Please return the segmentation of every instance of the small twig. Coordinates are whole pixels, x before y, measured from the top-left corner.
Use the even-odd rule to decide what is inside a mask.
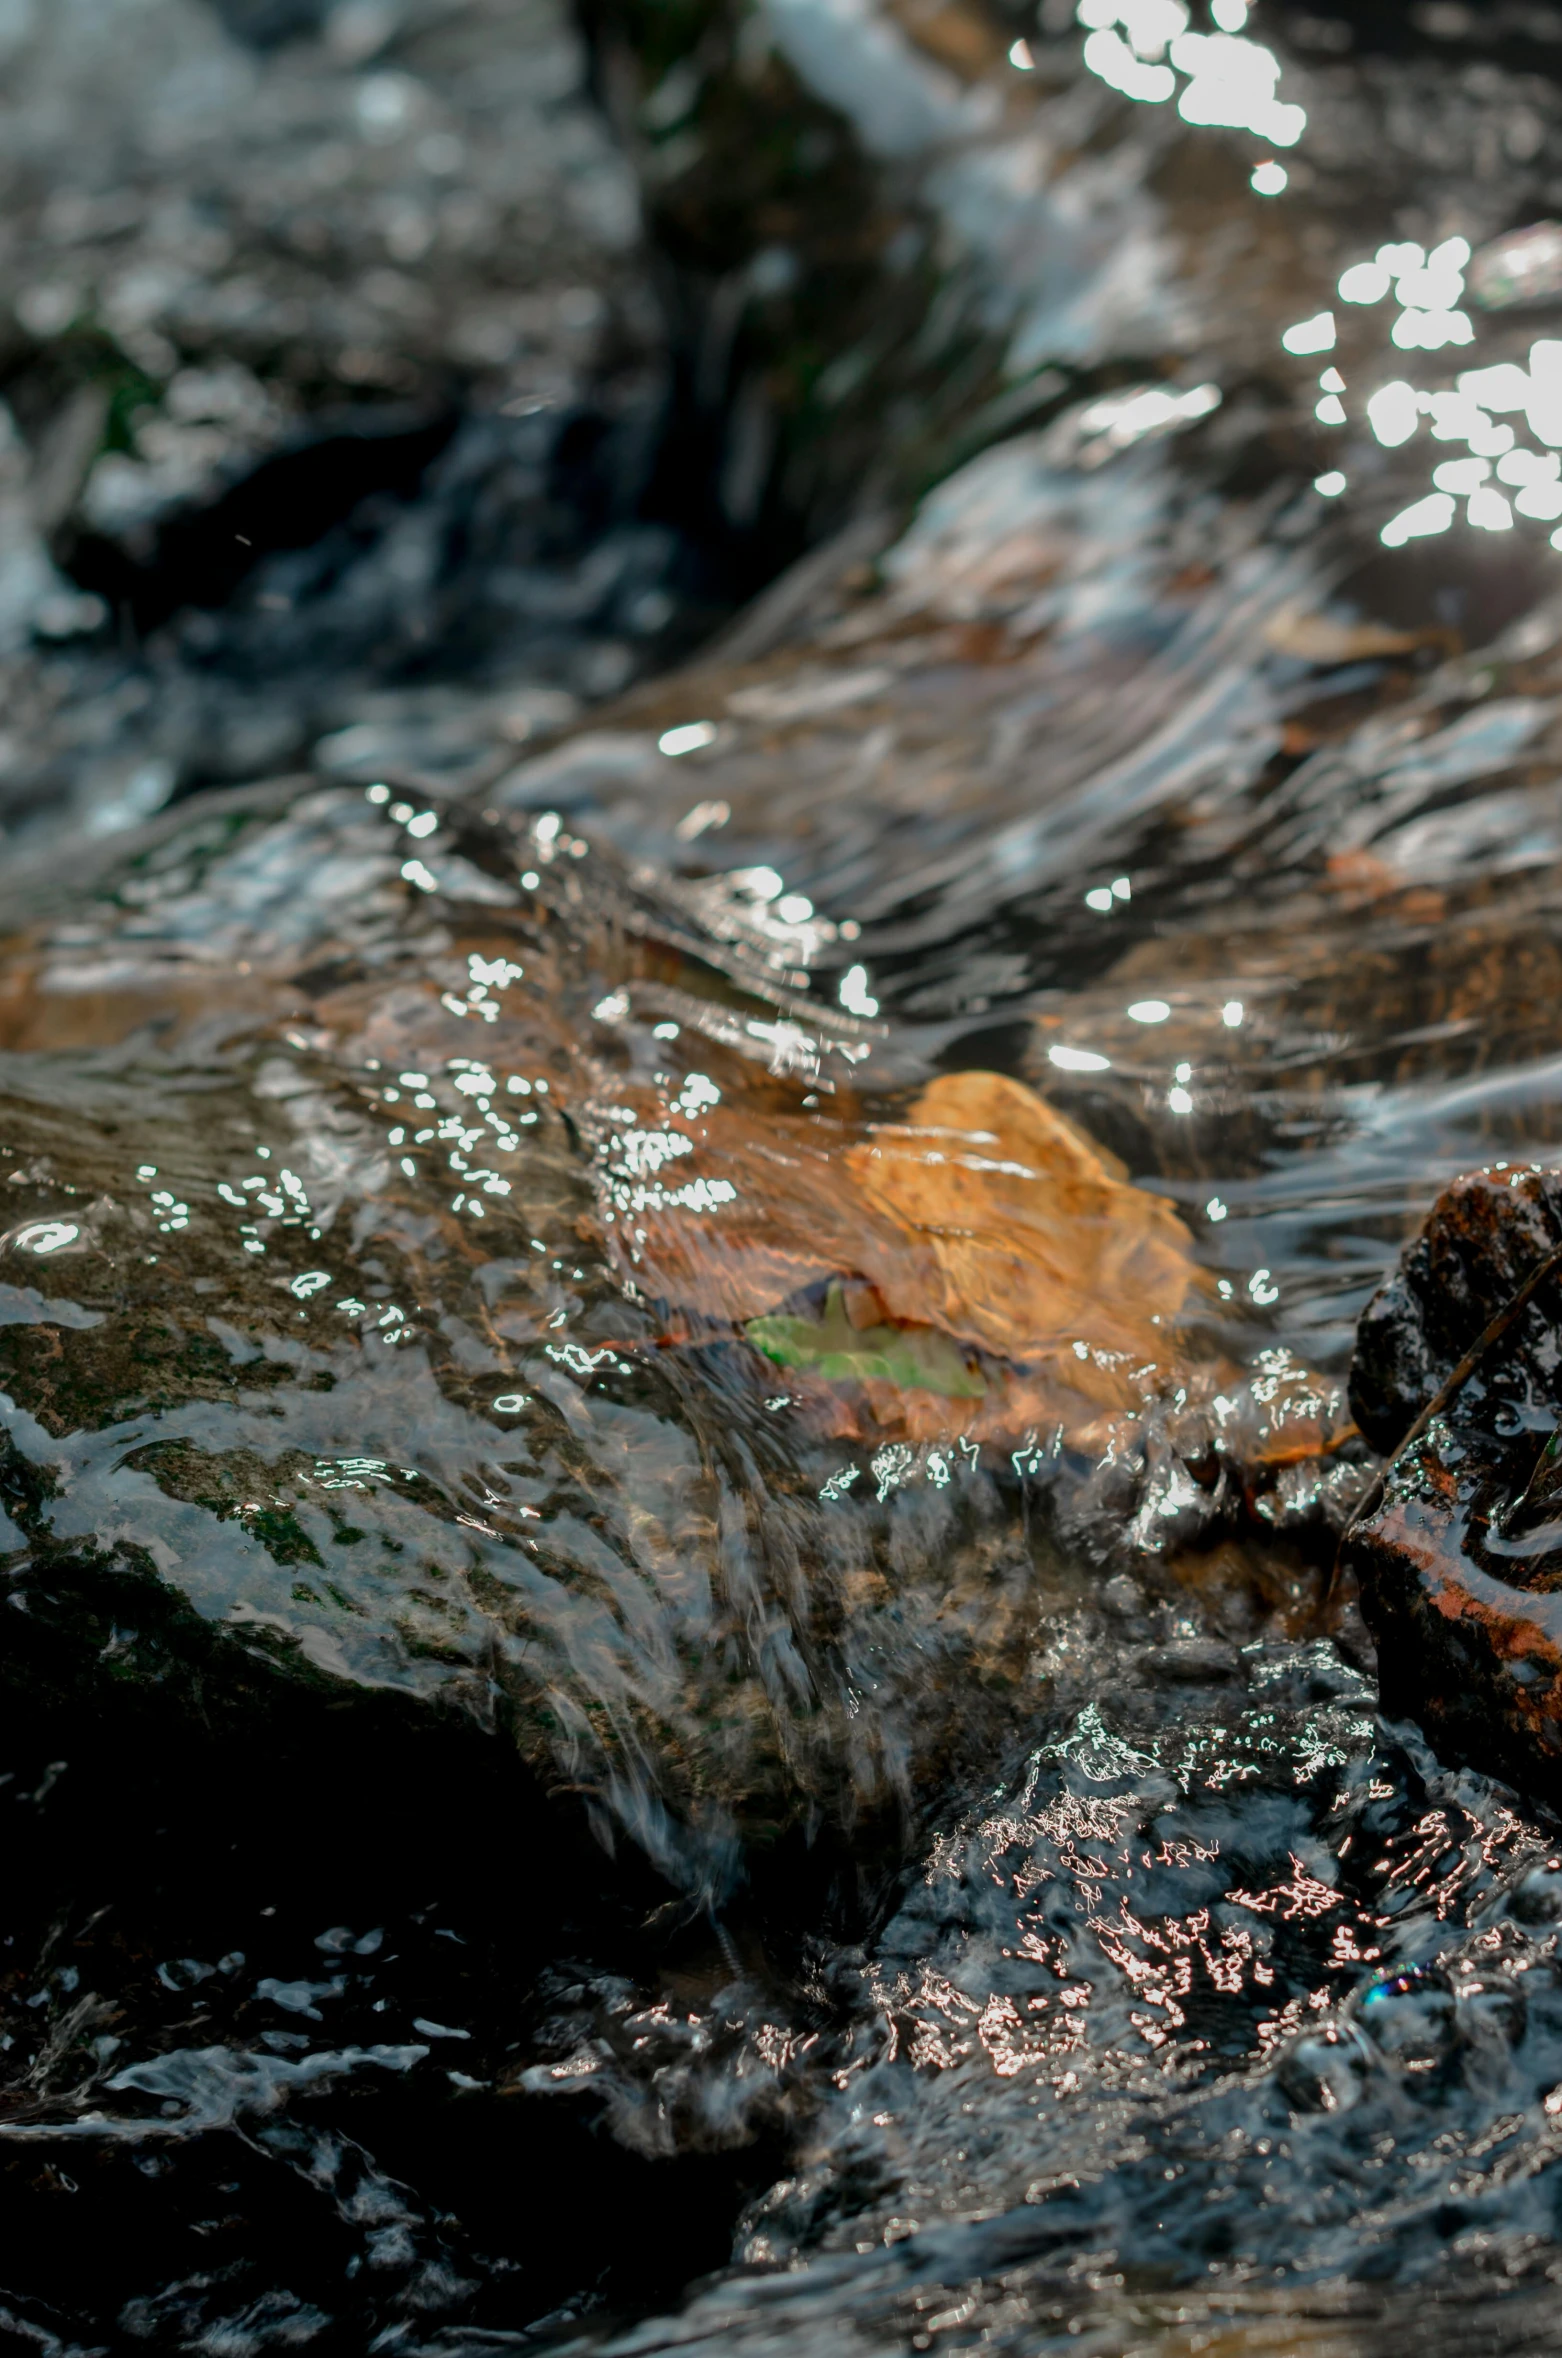
[[[1507,1302],[1500,1308],[1417,1417],[1355,1507],[1341,1535],[1324,1605],[1333,1597],[1346,1547],[1357,1525],[1379,1508],[1393,1473],[1407,1453],[1458,1394],[1490,1349],[1501,1339],[1546,1280],[1562,1267],[1562,1243],[1545,1255]]]

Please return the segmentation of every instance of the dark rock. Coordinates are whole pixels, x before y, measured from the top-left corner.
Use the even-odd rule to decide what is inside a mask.
[[[1322,2029],[1304,2034],[1285,2052],[1277,2068],[1278,2083],[1295,2110],[1302,2113],[1346,2111],[1359,2102],[1373,2067],[1373,2056],[1365,2038],[1353,2023],[1329,2024]]]
[[[1394,1450],[1377,1500],[1347,1534],[1344,1556],[1359,1578],[1364,1616],[1378,1643],[1384,1709],[1418,1719],[1446,1756],[1485,1765],[1527,1787],[1558,1788],[1562,1754],[1562,1499],[1556,1433],[1562,1418],[1562,1379],[1554,1276],[1545,1277],[1522,1307],[1512,1307],[1562,1241],[1562,1172],[1501,1167],[1459,1179],[1438,1201],[1397,1272],[1364,1313],[1351,1378],[1351,1404],[1361,1429],[1381,1448]]]
[[[612,995],[675,974],[691,1053],[731,1104],[774,1087],[767,1050],[723,1052],[732,1007],[773,1011],[766,971],[681,928],[552,821],[525,835],[462,813],[289,786],[189,805],[103,858],[98,890],[66,890],[67,928],[23,922],[0,956],[0,1190],[0,1599],[7,1612],[0,1695],[46,1692],[64,1717],[92,1716],[100,1686],[156,1693],[166,1719],[230,1727],[250,1713],[377,1697],[478,1725],[687,1886],[731,1887],[742,1837],[774,1846],[801,1816],[895,1831],[909,1759],[936,1777],[972,1776],[1027,1687],[1043,1548],[1015,1550],[990,1473],[912,1479],[917,1452],[902,1444],[844,1508],[827,1486],[842,1459],[829,1419],[780,1426],[770,1363],[744,1345],[684,1343],[616,1285],[597,1202],[601,1089],[630,1090],[648,1031]]]
[[[1350,1380],[1350,1405],[1357,1424],[1373,1445],[1386,1452],[1396,1447],[1494,1315],[1520,1286],[1542,1256],[1562,1241],[1562,1172],[1517,1166],[1463,1176],[1445,1191],[1393,1277],[1377,1292],[1360,1321]],[[1533,1389],[1548,1383],[1555,1356],[1548,1310],[1539,1304],[1509,1338],[1505,1365]]]
[[[1455,1997],[1446,1974],[1435,1968],[1415,1966],[1382,1975],[1360,1994],[1356,2010],[1361,2025],[1384,2059],[1399,2070],[1414,2073],[1431,2073],[1449,2057],[1458,2039],[1458,2015]]]
[[[218,16],[237,37],[261,50],[295,38],[319,32],[329,13],[329,0],[215,0]]]

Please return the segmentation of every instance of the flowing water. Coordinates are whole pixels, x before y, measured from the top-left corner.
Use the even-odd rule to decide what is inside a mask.
[[[1544,1808],[1378,1718],[1374,1659],[1333,1549],[1374,1463],[1341,1406],[1356,1315],[1445,1179],[1481,1163],[1549,1158],[1562,1138],[1562,609],[1556,311],[1505,299],[1544,243],[1490,246],[1562,207],[1561,21],[1533,8],[1200,18],[1166,1],[1019,16],[774,0],[766,38],[852,134],[945,273],[909,359],[859,321],[829,365],[883,402],[885,466],[850,525],[701,658],[445,799],[422,777],[288,776],[188,800],[137,831],[11,858],[0,985],[0,1552],[6,1619],[0,1985],[0,2343],[23,2350],[617,2351],[1254,2353],[1552,2349],[1562,2260],[1562,1830]],[[985,355],[915,514],[894,507],[916,374],[954,333]]]

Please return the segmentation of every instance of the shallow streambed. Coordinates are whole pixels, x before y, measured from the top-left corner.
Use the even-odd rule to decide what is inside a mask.
[[[1482,58],[1445,9],[1358,53],[1321,18],[1226,28],[1236,50],[1136,60],[1061,20],[779,6],[778,50],[925,224],[1019,396],[939,425],[937,484],[902,514],[894,484],[704,659],[484,773],[473,795],[318,771],[192,799],[137,832],[10,864],[0,916],[0,1516],[10,1873],[0,1990],[1,2332],[25,2348],[611,2349],[1257,2351],[1546,2347],[1562,2150],[1562,1842],[1545,1810],[1378,1718],[1376,1666],[1334,1547],[1375,1463],[1342,1399],[1358,1311],[1448,1177],[1557,1146],[1562,586],[1547,535],[1546,313],[1463,305],[1457,254],[1544,212],[1560,111],[1517,24]],[[1264,92],[1255,35],[1282,57],[1275,112],[1210,121],[1215,64]],[[1389,239],[1421,247],[1375,299],[1336,292]],[[905,387],[894,354],[864,352],[854,381]]]

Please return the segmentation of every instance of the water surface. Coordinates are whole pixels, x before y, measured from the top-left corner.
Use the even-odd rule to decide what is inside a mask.
[[[1558,598],[1548,317],[1467,296],[1473,249],[1543,213],[1558,109],[1520,27],[1481,56],[1463,11],[1428,11],[1359,52],[1324,19],[1172,24],[1180,8],[1003,25],[785,5],[774,39],[915,202],[1015,390],[905,519],[890,510],[766,620],[456,797],[316,774],[195,800],[84,857],[12,866],[0,991],[0,1331],[14,1885],[6,1931],[0,2153],[14,2218],[3,2331],[25,2348],[615,2349],[1236,2351],[1548,2346],[1562,2093],[1562,1846],[1546,1812],[1377,1718],[1373,1659],[1332,1550],[1371,1463],[1339,1404],[1356,1314],[1444,1179],[1481,1162],[1549,1157],[1557,1137]],[[1000,1109],[1041,1101],[1100,1152],[1091,1237],[1143,1223],[1188,1279],[1173,1311],[1102,1281],[1045,1345],[976,1253],[926,1252],[893,1173],[970,1074]],[[956,1122],[964,1205],[1010,1186],[1029,1219],[1056,1179]]]

